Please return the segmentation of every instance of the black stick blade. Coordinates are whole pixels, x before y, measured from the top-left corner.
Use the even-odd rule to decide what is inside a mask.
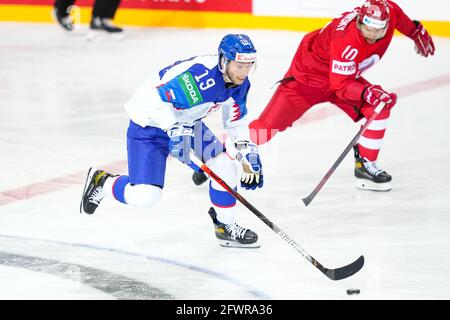
[[[310,195],[306,197],[302,199],[302,200],[306,207],[307,206],[308,206],[311,201],[313,200],[314,196],[313,196]]]
[[[329,269],[323,268],[326,270],[321,270],[326,276],[332,280],[341,280],[349,277],[355,274],[356,273],[363,267],[364,263],[364,256],[360,256],[359,258],[352,263],[343,267],[342,267],[335,269]]]

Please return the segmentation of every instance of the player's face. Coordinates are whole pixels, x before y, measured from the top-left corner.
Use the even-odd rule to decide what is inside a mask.
[[[228,77],[235,85],[239,85],[243,83],[252,69],[254,62],[245,62],[229,61],[226,68],[227,68],[226,72]]]
[[[368,26],[362,23],[358,24],[360,32],[368,43],[371,44],[375,43],[378,40],[384,37],[386,33],[387,27],[381,29]]]

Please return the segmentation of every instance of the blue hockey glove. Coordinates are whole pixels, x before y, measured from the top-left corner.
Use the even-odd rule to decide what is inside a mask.
[[[191,164],[190,155],[191,141],[194,135],[193,128],[185,124],[176,124],[167,130],[167,133],[170,139],[169,144],[169,150],[172,157],[178,158],[182,162],[186,164]]]
[[[264,182],[263,180],[262,165],[258,152],[258,149],[256,145],[247,141],[236,141],[236,147],[238,151],[236,158],[239,162],[240,161],[243,167],[243,173],[241,179],[241,186],[246,189],[250,189],[253,190],[262,187]]]

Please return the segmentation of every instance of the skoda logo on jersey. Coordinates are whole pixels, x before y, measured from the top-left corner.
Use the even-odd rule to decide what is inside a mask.
[[[190,107],[191,106],[197,104],[203,101],[203,99],[195,82],[190,72],[186,72],[178,76],[178,81],[188,101]]]

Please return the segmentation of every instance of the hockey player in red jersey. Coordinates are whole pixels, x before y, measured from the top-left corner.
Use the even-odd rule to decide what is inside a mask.
[[[392,39],[395,29],[414,41],[417,53],[425,57],[433,55],[435,49],[431,37],[420,22],[411,20],[395,2],[387,0],[367,0],[363,5],[333,20],[323,28],[309,33],[303,38],[293,59],[290,67],[270,101],[259,117],[250,124],[251,140],[259,145],[268,141],[279,131],[284,131],[314,105],[325,102],[330,102],[340,108],[356,122],[364,118],[369,118],[375,108],[381,103],[387,104],[364,133],[355,146],[355,173],[358,188],[385,191],[391,190],[391,176],[377,167],[376,162],[392,107],[396,104],[397,95],[387,91],[380,86],[372,84],[362,77],[362,73],[371,67],[383,57]]]

